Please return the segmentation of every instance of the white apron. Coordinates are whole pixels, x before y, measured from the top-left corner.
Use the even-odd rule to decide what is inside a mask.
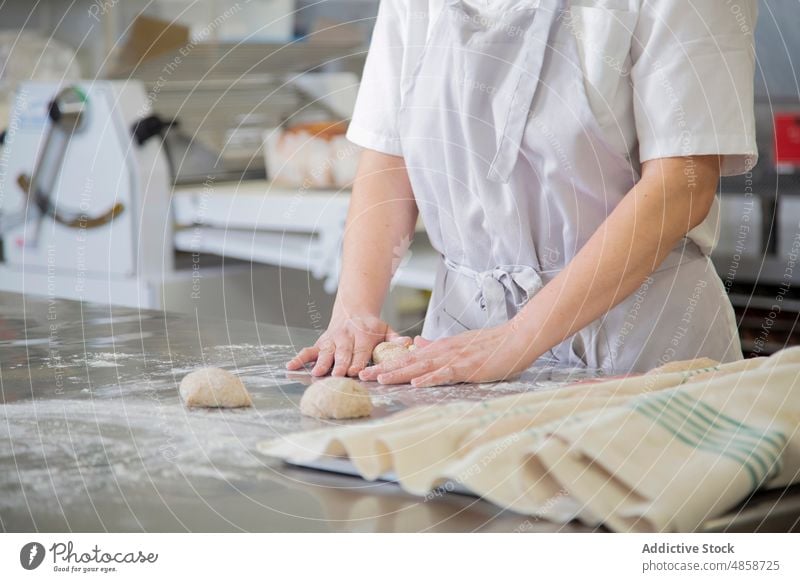
[[[566,0],[487,0],[478,8],[461,0],[449,0],[433,26],[409,82],[403,87],[399,119],[402,150],[417,203],[431,242],[443,256],[422,334],[430,340],[468,330],[498,325],[513,317],[536,292],[564,268],[637,181],[640,167],[634,152],[617,151],[605,137],[589,105],[575,39],[567,25]],[[545,355],[563,365],[597,368],[612,373],[643,371],[666,362],[705,356],[725,362],[742,358],[733,311],[711,261],[690,238],[684,238],[640,289],[615,308]]]

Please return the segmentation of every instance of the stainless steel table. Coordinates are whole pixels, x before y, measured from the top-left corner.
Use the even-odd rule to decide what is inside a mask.
[[[0,531],[587,531],[580,524],[558,525],[502,510],[484,501],[452,493],[427,500],[405,494],[395,484],[367,482],[347,476],[289,467],[256,453],[257,442],[282,434],[324,426],[321,422],[299,416],[297,406],[308,376],[286,374],[283,365],[296,348],[313,340],[315,332],[242,322],[219,320],[0,293]],[[204,364],[236,370],[253,395],[253,410],[188,410],[181,404],[176,386],[185,373]],[[794,489],[759,494],[741,509],[708,525],[711,530],[788,530],[795,526],[800,512],[800,491]],[[378,416],[415,404],[461,398],[483,398],[491,388],[476,386],[417,389],[372,386]]]

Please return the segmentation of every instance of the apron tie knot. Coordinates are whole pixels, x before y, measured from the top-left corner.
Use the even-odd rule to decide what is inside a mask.
[[[511,299],[517,308],[523,305],[544,286],[541,276],[532,266],[522,265],[503,266],[480,272],[465,266],[454,263],[445,257],[444,262],[448,269],[471,278],[476,282],[479,291],[476,298],[481,309],[487,312],[489,326],[500,325],[508,320],[508,312],[506,302],[507,298]]]

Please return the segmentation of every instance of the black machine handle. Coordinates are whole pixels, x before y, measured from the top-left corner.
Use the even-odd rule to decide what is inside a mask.
[[[180,125],[177,119],[168,120],[164,119],[157,115],[153,114],[138,120],[132,126],[131,131],[134,139],[138,146],[141,146],[154,136],[159,136],[163,137],[165,131],[171,127]]]

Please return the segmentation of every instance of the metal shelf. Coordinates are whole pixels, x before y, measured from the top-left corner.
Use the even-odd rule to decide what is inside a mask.
[[[173,191],[172,208],[175,221],[179,228],[174,237],[176,248],[181,251],[208,253],[230,258],[309,271],[314,276],[325,281],[326,291],[333,292],[337,286],[341,260],[340,250],[350,198],[348,191],[302,190],[275,186],[266,181],[251,181],[175,187]],[[417,226],[418,235],[409,249],[408,257],[400,266],[393,280],[393,285],[423,290],[432,290],[440,255],[430,246],[420,221]]]
[[[274,185],[267,181],[256,180],[252,181],[213,183],[209,185],[178,186],[174,188],[172,203],[175,222],[179,226],[199,225],[226,228],[260,230],[276,230],[296,232],[320,232],[332,221],[344,221],[349,203],[349,191],[291,189]]]
[[[263,135],[265,130],[282,126],[287,120],[348,119],[352,112],[358,84],[357,72],[363,68],[366,49],[360,43],[324,41],[296,41],[288,43],[225,43],[209,42],[193,44],[156,56],[113,72],[112,78],[141,80],[145,84],[154,114],[178,121],[177,131],[187,137],[193,145],[214,153],[214,171],[264,174]]]
[[[208,253],[246,261],[311,271],[317,268],[320,255],[320,248],[313,235],[294,233],[251,232],[203,227],[196,227],[175,232],[175,246],[178,251]]]
[[[357,66],[365,58],[366,48],[359,43],[347,42],[296,41],[289,43],[261,43],[257,42],[223,43],[212,42],[191,44],[191,50],[175,51],[147,59],[133,67],[121,69],[112,74],[117,78],[127,79],[132,76],[164,88],[183,82],[240,80],[245,77],[271,76],[320,70],[322,67],[354,59],[358,60]]]

